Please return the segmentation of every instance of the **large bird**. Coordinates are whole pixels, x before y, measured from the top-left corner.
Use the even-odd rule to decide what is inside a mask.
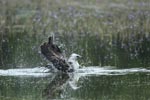
[[[53,43],[53,38],[51,37],[49,37],[49,41],[42,44],[41,47],[41,53],[53,64],[55,68],[63,72],[71,72],[78,68],[79,68],[79,62],[78,64],[77,58],[81,57],[80,55],[76,54],[75,53],[71,54],[70,58],[67,60],[65,58],[62,53],[62,52],[58,46],[54,44]]]

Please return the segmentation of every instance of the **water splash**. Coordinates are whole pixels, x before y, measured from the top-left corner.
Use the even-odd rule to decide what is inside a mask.
[[[70,79],[69,84],[73,90],[76,90],[80,88],[80,86],[78,86],[78,82],[81,77],[90,76],[105,75],[124,75],[136,73],[146,73],[150,72],[150,70],[143,68],[137,68],[121,69],[116,69],[110,66],[101,67],[101,68],[97,66],[92,66],[90,67],[86,67],[76,70],[76,72],[75,72],[69,76],[71,76],[71,81]]]
[[[73,73],[73,76],[79,77],[84,76],[99,75],[122,75],[134,73],[141,72],[150,72],[150,70],[145,68],[137,68],[121,69],[114,69],[116,68],[105,66],[107,67],[101,67],[101,68],[97,66],[89,66],[91,67],[87,67],[81,68],[77,70],[75,70],[77,71]],[[5,70],[1,69],[0,72],[0,76],[35,76],[39,77],[42,76],[44,77],[49,75],[52,74],[50,71],[51,70],[45,67],[36,67],[34,68],[27,68],[19,69],[21,68],[17,69],[9,69]]]
[[[117,69],[109,67],[97,68],[99,67],[84,67],[86,68],[78,69],[77,72],[78,73],[82,75],[80,76],[84,75],[82,76],[96,75],[123,75],[139,72],[150,72],[150,70],[149,70],[145,68],[136,68],[122,69]]]
[[[30,76],[41,77],[45,77],[51,74],[52,73],[48,73],[49,71],[50,70],[44,67],[37,67],[35,68],[30,68],[16,69],[12,69],[2,70],[1,68],[0,72],[0,76]]]

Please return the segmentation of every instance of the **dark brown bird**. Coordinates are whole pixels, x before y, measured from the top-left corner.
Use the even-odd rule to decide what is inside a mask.
[[[68,72],[69,70],[69,65],[65,59],[63,55],[61,50],[60,49],[57,45],[53,44],[53,38],[51,37],[49,37],[49,41],[42,44],[41,47],[41,52],[51,63],[52,61],[52,63],[55,67],[56,68],[61,71],[64,72]]]

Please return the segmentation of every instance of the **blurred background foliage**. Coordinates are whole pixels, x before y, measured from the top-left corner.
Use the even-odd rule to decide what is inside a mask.
[[[77,53],[85,57],[79,61],[82,65],[87,66],[93,65],[94,66],[115,66],[119,68],[140,67],[149,67],[150,63],[150,1],[148,0],[87,0],[0,0],[0,68],[32,67],[39,66],[44,66],[47,62],[40,53],[40,48],[41,43],[45,42],[49,36],[54,35],[55,37],[55,43],[57,43],[63,51],[67,57],[73,52]]]

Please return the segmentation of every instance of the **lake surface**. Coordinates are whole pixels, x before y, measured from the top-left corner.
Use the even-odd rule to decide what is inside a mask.
[[[99,68],[96,66],[92,66],[94,67],[88,67],[82,68],[78,70],[74,73],[67,74],[59,73],[51,73],[47,71],[49,70],[43,67],[42,67],[18,69],[0,70],[0,100],[149,100],[150,98],[150,70],[143,68],[118,69],[113,68],[111,67],[107,67]]]

